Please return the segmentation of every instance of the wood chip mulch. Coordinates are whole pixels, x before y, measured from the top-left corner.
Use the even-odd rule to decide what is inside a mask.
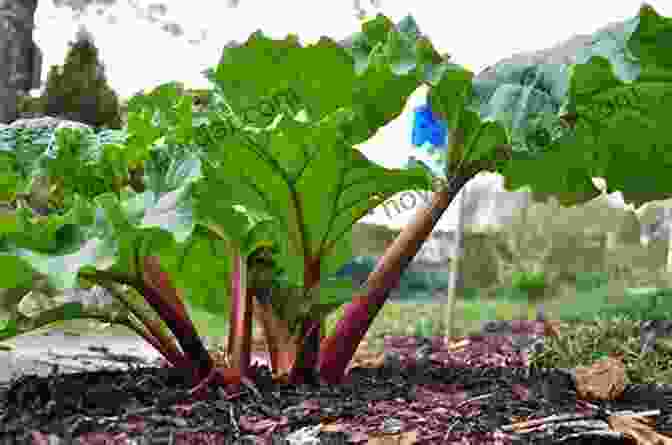
[[[462,338],[446,346],[441,339],[419,340],[412,337],[386,337],[384,355],[360,348],[347,380],[341,385],[288,385],[274,383],[266,367],[257,368],[254,387],[245,387],[236,395],[214,387],[205,401],[185,402],[183,396],[189,387],[187,378],[176,369],[156,366],[131,368],[125,371],[101,371],[43,377],[24,376],[11,382],[0,392],[0,444],[79,444],[84,445],[123,444],[377,444],[672,444],[672,385],[627,385],[616,401],[578,401],[573,373],[566,370],[531,370],[527,365],[528,351],[543,344],[543,326],[533,321],[513,321],[478,335]],[[624,416],[625,409],[643,417]]]

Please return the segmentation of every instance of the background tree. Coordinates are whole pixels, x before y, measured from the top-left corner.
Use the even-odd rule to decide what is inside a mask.
[[[18,107],[17,100],[21,93],[39,87],[39,79],[41,79],[41,61],[33,47],[33,31],[35,27],[35,15],[38,5],[38,0],[0,0],[0,64],[3,68],[0,72],[0,123],[10,123],[18,117]],[[115,24],[118,20],[113,10],[123,2],[115,0],[53,0],[53,4],[58,8],[70,8],[73,12],[73,20],[80,20],[83,15],[93,12],[100,16],[107,14],[108,23]],[[137,16],[144,19],[176,37],[181,37],[185,34],[183,26],[166,18],[169,9],[164,3],[154,2],[143,8],[136,0],[126,0],[126,4],[135,9]],[[196,45],[207,39],[207,32],[201,29],[200,38],[187,40],[191,44]]]
[[[103,65],[100,61],[93,37],[84,26],[80,26],[75,41],[70,43],[70,47],[63,66],[54,66],[50,69],[43,99],[45,115],[60,117],[90,125],[97,128],[104,127],[118,129],[122,127],[121,114],[117,95],[107,83]]]

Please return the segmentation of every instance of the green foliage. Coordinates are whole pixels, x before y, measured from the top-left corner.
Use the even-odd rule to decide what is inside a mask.
[[[587,292],[592,290],[603,286],[607,284],[609,279],[609,276],[607,272],[583,272],[576,275],[576,288],[577,292]]]
[[[435,332],[435,327],[433,322],[431,318],[421,317],[423,318],[418,319],[415,326],[415,336],[421,338],[427,338],[432,336]]]
[[[607,282],[597,287],[581,290],[577,289],[576,304],[559,307],[556,315],[563,320],[588,321],[592,320],[598,315],[607,319],[619,316],[626,316],[633,320],[647,320],[651,319],[664,320],[669,319],[671,311],[669,300],[671,289],[661,288],[626,288],[621,291],[621,295],[616,295]]]
[[[545,271],[532,272],[530,271],[518,271],[513,273],[512,282],[512,286],[525,292],[531,296],[541,292],[542,294],[548,285]]]
[[[424,271],[414,267],[410,267],[402,273],[399,283],[399,298],[405,300],[414,301],[418,296],[430,295],[439,288],[447,288],[448,284],[448,270],[440,271]],[[357,283],[365,279],[374,269],[380,257],[371,256],[360,256],[352,258],[336,275],[336,277],[350,279]]]
[[[68,210],[78,195],[91,199],[101,193],[108,192],[120,193],[132,180],[132,172],[127,166],[137,164],[137,160],[130,151],[119,152],[119,143],[124,143],[127,134],[120,130],[82,131],[66,128],[58,133],[53,129],[39,127],[37,128],[5,128],[0,131],[0,164],[6,175],[1,197],[2,201],[15,201],[19,194],[30,194],[31,208],[46,207],[52,211],[62,214]]]
[[[497,283],[499,276],[499,265],[497,256],[493,250],[492,246],[501,238],[501,234],[497,233],[484,232],[480,233],[466,230],[463,234],[464,249],[460,266],[464,287],[483,288],[487,288]]]
[[[52,66],[49,71],[43,99],[44,112],[48,115],[85,123],[97,128],[120,129],[122,125],[120,108],[117,94],[110,88],[105,77],[103,65],[99,62],[98,51],[89,34],[80,29],[74,42],[70,42],[70,47],[63,66]]]
[[[626,244],[631,244],[635,245],[640,243],[640,239],[642,226],[639,220],[634,212],[628,212],[625,220],[623,225],[619,229],[616,235],[618,242]]]

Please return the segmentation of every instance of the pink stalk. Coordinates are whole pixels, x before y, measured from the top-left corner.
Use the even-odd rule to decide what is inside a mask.
[[[273,313],[272,308],[270,304],[261,304],[258,300],[255,293],[254,298],[254,310],[255,318],[260,322],[267,346],[270,357],[271,367],[273,374],[277,376],[284,375],[289,373],[295,360],[297,351],[297,346],[289,331],[287,324]]]
[[[302,383],[313,380],[319,357],[320,341],[321,341],[320,334],[321,330],[319,321],[310,320],[303,323],[299,336],[300,344],[297,345],[297,355],[295,359],[289,375],[289,381],[292,383]],[[304,285],[305,289],[309,289],[319,285],[320,277],[320,258],[315,259],[307,257],[304,262]]]
[[[195,364],[194,376],[199,381],[207,377],[214,366],[214,362],[198,336],[193,324],[188,315],[177,289],[172,285],[169,274],[161,270],[158,257],[144,257],[145,264],[143,289],[138,289],[150,305],[167,325],[178,341],[187,359]]]
[[[313,320],[303,322],[300,335],[301,343],[297,345],[298,351],[296,359],[289,375],[289,382],[297,384],[312,382],[316,377],[314,372],[319,359],[319,355],[321,336],[320,322]]]
[[[148,336],[142,335],[174,365],[188,365],[193,366],[195,379],[199,380],[210,374],[214,364],[212,360],[196,332],[194,326],[187,313],[178,290],[172,286],[169,274],[161,270],[158,257],[144,257],[145,270],[141,281],[132,279],[126,275],[108,271],[80,272],[80,276],[94,281],[102,279],[129,285],[136,289],[145,300],[166,324],[181,348],[182,352],[177,351],[177,346],[172,338],[166,338],[156,326],[144,319],[141,320],[155,341],[150,340]]]
[[[344,315],[337,323],[334,334],[322,341],[319,359],[319,376],[329,383],[334,384],[341,381],[348,365],[371,324],[387,299],[390,291],[398,285],[402,273],[410,263],[432,231],[442,215],[459,191],[476,173],[455,177],[448,190],[442,190],[434,193],[430,208],[419,208],[413,219],[402,231],[385,253],[366,282],[367,291],[356,295],[351,303],[346,306]]]
[[[143,319],[142,323],[138,323],[131,320],[129,322],[129,327],[145,339],[149,343],[173,366],[177,367],[184,366],[185,362],[185,358],[181,351],[179,350],[174,338],[166,338],[158,327],[158,321]]]
[[[237,248],[233,258],[234,264],[233,273],[231,279],[231,290],[232,302],[230,322],[230,329],[228,341],[229,345],[227,353],[229,361],[231,367],[236,368],[240,370],[240,374],[247,377],[251,360],[252,315],[252,295],[246,284],[246,260],[240,255],[240,251]]]

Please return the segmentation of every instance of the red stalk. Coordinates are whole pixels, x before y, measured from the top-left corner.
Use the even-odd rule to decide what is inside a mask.
[[[319,348],[321,337],[320,323],[315,321],[304,322],[298,334],[292,336],[286,322],[275,315],[270,304],[260,304],[255,293],[254,312],[256,317],[261,323],[271,360],[271,366],[274,374],[278,377],[284,376],[289,383],[302,383],[313,378],[319,354]],[[308,288],[319,284],[319,262],[307,259],[305,263],[304,284]]]
[[[294,341],[301,340],[300,344],[297,344],[297,354],[288,378],[291,383],[303,383],[308,380],[312,380],[314,371],[318,362],[320,343],[320,322],[311,320],[303,323],[301,327],[299,337]],[[304,265],[304,289],[310,289],[319,285],[320,279],[320,257],[315,259],[311,258],[305,258]]]
[[[161,271],[158,258],[154,257],[145,257],[144,288],[142,293],[147,301],[166,323],[180,343],[185,355],[184,367],[196,364],[193,370],[193,377],[197,383],[190,391],[190,396],[201,399],[206,388],[214,383],[222,385],[240,384],[244,377],[238,368],[218,368],[214,366],[214,361],[196,333],[195,329],[185,309],[178,291],[171,285],[169,274]]]
[[[259,321],[263,329],[271,361],[271,368],[275,374],[280,375],[288,372],[295,358],[295,353],[288,328],[275,315],[270,304],[260,302],[257,296],[258,289],[248,286],[247,277],[250,258],[244,259],[237,250],[234,254],[236,261],[231,279],[232,311],[231,309],[228,356],[232,358],[233,366],[240,369],[242,375],[246,375],[249,370],[251,358],[252,330],[252,315]]]
[[[334,384],[341,381],[348,365],[370,325],[388,297],[391,290],[398,285],[401,274],[412,260],[462,186],[474,176],[474,174],[456,177],[449,189],[435,192],[429,208],[419,208],[413,219],[402,231],[385,253],[366,282],[367,291],[356,295],[346,307],[344,316],[337,323],[334,334],[322,341],[319,359],[319,373],[321,378],[330,383]]]
[[[302,323],[299,339],[302,339],[301,343],[296,345],[298,352],[290,373],[289,378],[289,383],[305,383],[314,381],[316,365],[318,361],[320,348],[321,334],[320,321],[309,320]]]
[[[171,284],[169,274],[161,270],[158,258],[149,256],[144,258],[144,287],[141,292],[145,299],[167,325],[180,344],[186,358],[196,365],[194,371],[194,376],[198,382],[209,376],[214,366],[214,362],[198,336],[182,302],[181,298],[177,290]]]
[[[181,351],[179,350],[174,338],[166,338],[157,327],[158,322],[154,320],[145,320],[137,326],[133,320],[130,320],[130,327],[141,336],[157,350],[165,358],[174,366],[177,367],[183,366],[185,362],[185,358]]]
[[[251,289],[247,289],[246,280],[246,260],[237,251],[234,257],[234,265],[231,283],[232,306],[231,309],[229,339],[228,337],[229,347],[227,353],[229,361],[231,367],[236,368],[240,370],[240,374],[247,377],[251,360],[252,315],[252,302]]]
[[[182,366],[188,360],[178,346],[174,336],[167,336],[160,326],[160,322],[149,317],[127,301],[123,295],[116,295],[130,311],[131,315],[124,324],[133,330],[142,337],[167,359],[173,366]],[[81,276],[86,277],[94,281],[99,279],[126,284],[134,288],[147,302],[150,298],[155,304],[164,305],[162,299],[154,285],[155,281],[164,279],[159,274],[163,274],[156,264],[144,277],[145,282],[138,282],[130,279],[127,275],[107,271],[85,272],[80,272]],[[178,299],[176,304],[178,311],[168,305],[167,310],[171,312],[178,312],[180,307],[184,311],[180,297],[176,290],[172,290]],[[149,297],[145,297],[146,292],[150,292]],[[165,307],[162,312],[166,312]],[[165,286],[165,283],[160,285]]]
[[[293,340],[286,323],[277,317],[274,313],[270,304],[260,304],[253,290],[254,306],[253,310],[256,319],[260,322],[270,357],[271,369],[276,376],[284,375],[289,373],[296,358],[297,351],[296,344]]]

